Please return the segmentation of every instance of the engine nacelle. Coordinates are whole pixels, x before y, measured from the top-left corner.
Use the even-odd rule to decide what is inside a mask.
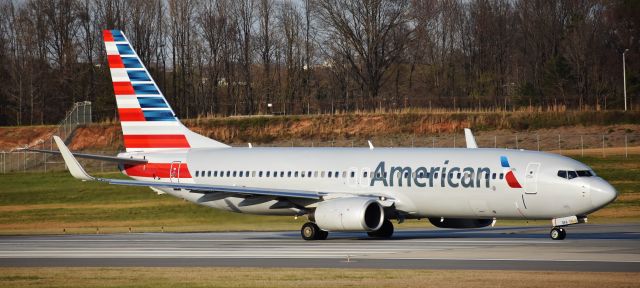
[[[443,222],[440,218],[428,218],[431,223],[435,226],[439,228],[480,228],[488,226],[493,223],[493,219],[472,219],[450,218],[444,218]]]
[[[348,198],[340,198],[326,201],[319,203],[313,214],[316,223],[322,230],[329,231],[372,231],[377,230],[382,226],[384,219],[384,211],[381,205],[375,199],[360,197],[352,197]]]

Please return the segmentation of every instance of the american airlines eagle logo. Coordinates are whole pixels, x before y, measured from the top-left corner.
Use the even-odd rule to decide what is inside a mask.
[[[522,188],[521,184],[519,182],[516,178],[512,170],[508,161],[508,158],[505,156],[501,156],[501,165],[503,168],[505,176],[506,181],[510,188]]]

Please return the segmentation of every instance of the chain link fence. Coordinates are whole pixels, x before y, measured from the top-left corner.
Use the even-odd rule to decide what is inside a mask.
[[[616,155],[628,158],[632,155],[640,155],[640,134],[585,134],[581,135],[541,134],[533,134],[520,133],[509,135],[479,135],[475,137],[479,147],[492,148],[520,149],[544,151],[575,157],[581,156],[604,157]],[[65,165],[60,156],[26,151],[18,151],[14,152],[0,152],[0,173],[18,172],[57,171],[66,169]],[[452,134],[451,135],[406,137],[371,139],[372,143],[375,147],[419,147],[438,148],[453,147],[462,148],[467,146],[463,134]],[[252,143],[252,147],[368,147],[368,143],[364,140],[353,140],[345,139],[325,141],[315,141],[298,139],[265,144]],[[93,172],[104,172],[117,171],[117,165],[102,161],[83,159],[78,159],[86,170]],[[118,151],[81,151],[84,153],[106,155],[115,155]],[[47,142],[45,146],[38,149],[57,150],[54,143]]]
[[[0,168],[2,173],[34,171],[46,171],[51,170],[51,167],[60,166],[62,160],[52,154],[23,151],[19,150],[23,148],[46,150],[57,150],[52,137],[45,139],[41,139],[33,145],[26,147],[20,147],[7,151],[0,151]],[[92,123],[92,104],[88,101],[75,103],[71,109],[67,112],[65,117],[58,125],[52,134],[58,136],[67,143],[72,137],[78,126]]]

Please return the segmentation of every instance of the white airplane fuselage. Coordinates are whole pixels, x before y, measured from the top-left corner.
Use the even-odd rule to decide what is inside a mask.
[[[138,167],[134,172],[129,165],[124,173],[138,180],[268,188],[283,188],[327,193],[326,200],[337,197],[368,195],[382,195],[393,200],[396,209],[403,212],[406,218],[443,217],[453,218],[550,219],[574,215],[585,215],[602,207],[614,200],[617,194],[616,190],[604,180],[596,176],[569,179],[558,176],[558,171],[593,171],[587,166],[568,157],[544,152],[502,149],[430,148],[221,148],[208,149],[203,148],[178,151],[166,151],[139,153],[134,152],[120,153],[120,157],[146,158],[151,163],[166,163],[161,167]],[[312,204],[302,201],[289,205],[280,205],[279,200],[271,198],[249,200],[236,196],[200,194],[178,189],[160,188],[164,192],[203,205],[235,212],[272,215],[301,215],[300,208]],[[517,184],[510,185],[506,179],[508,172],[512,172]],[[509,162],[506,168],[501,161],[504,157]]]

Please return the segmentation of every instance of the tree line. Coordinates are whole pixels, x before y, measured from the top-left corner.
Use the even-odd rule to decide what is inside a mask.
[[[0,125],[22,125],[56,123],[75,101],[94,102],[94,120],[116,119],[117,115],[102,37],[102,29],[119,29],[123,31],[178,115],[187,118],[212,115],[293,114],[386,110],[410,108],[478,109],[518,109],[526,106],[541,109],[621,109],[623,105],[622,54],[625,50],[628,102],[635,109],[640,86],[638,46],[640,42],[640,1],[622,0],[586,0],[558,1],[536,0],[313,0],[25,0],[0,0]]]

